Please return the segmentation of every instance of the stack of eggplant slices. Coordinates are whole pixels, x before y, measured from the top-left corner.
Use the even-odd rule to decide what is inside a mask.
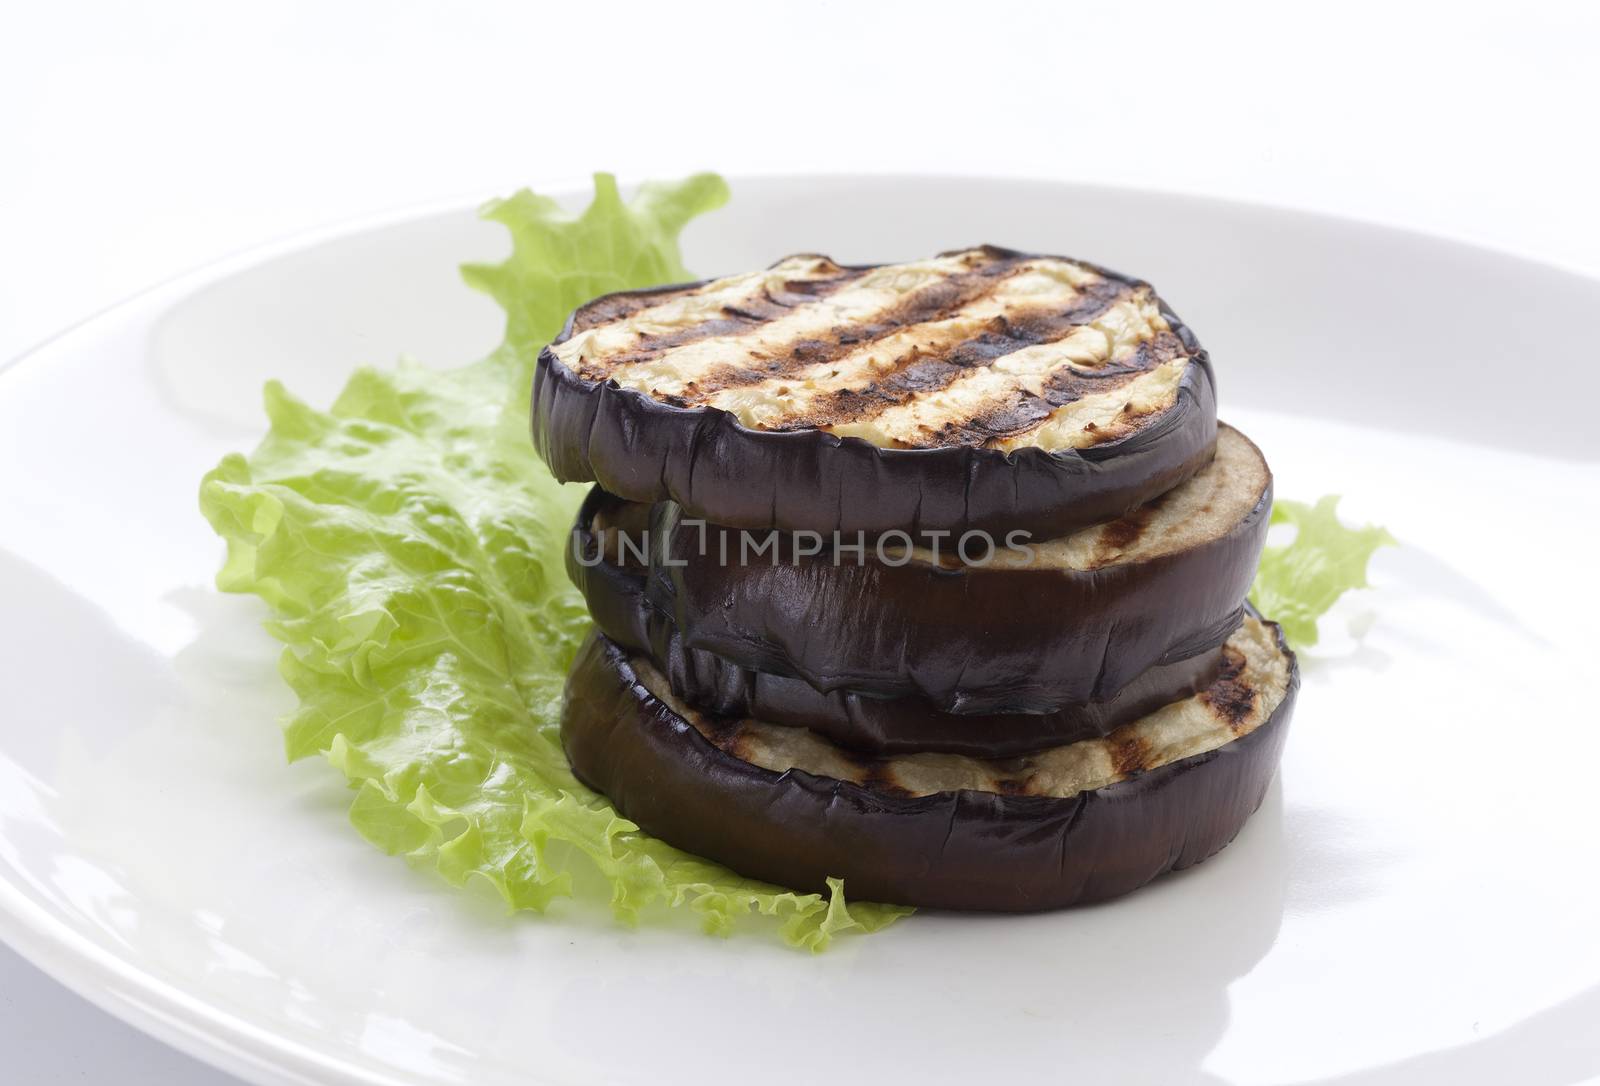
[[[574,772],[648,833],[754,878],[810,891],[838,876],[853,898],[958,909],[1038,910],[1108,899],[1207,858],[1229,842],[1261,802],[1280,756],[1299,676],[1279,629],[1245,604],[1268,526],[1273,477],[1255,444],[1217,419],[1212,364],[1194,336],[1147,284],[1083,262],[983,246],[898,265],[846,266],[806,253],[746,275],[601,297],[580,308],[537,362],[532,427],[537,449],[561,481],[595,481],[575,524],[566,563],[599,628],[579,652],[568,682],[561,735]]]

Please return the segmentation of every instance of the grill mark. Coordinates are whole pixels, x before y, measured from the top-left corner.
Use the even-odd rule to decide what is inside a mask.
[[[696,713],[691,716],[690,721],[706,740],[720,750],[736,757],[743,757],[740,752],[744,745],[743,740],[743,722],[735,718]]]
[[[852,759],[851,763],[856,769],[856,783],[873,790],[890,795],[910,797],[914,793],[900,784],[893,771],[892,764],[885,760]]]
[[[1115,562],[1130,548],[1140,540],[1167,498],[1167,494],[1162,494],[1123,516],[1102,525],[1094,545],[1093,553],[1087,561],[1091,569]]]
[[[1135,367],[1108,367],[1089,373],[1062,365],[1045,382],[1043,396],[1019,389],[1010,402],[996,403],[964,420],[951,420],[929,434],[923,441],[907,443],[909,447],[937,447],[956,443],[984,445],[1023,434],[1046,423],[1057,410],[1090,394],[1111,392],[1131,382],[1146,371]],[[1091,422],[1085,424],[1084,431],[1095,435],[1097,441],[1109,440],[1131,430],[1141,414],[1126,404],[1115,426],[1103,427]]]
[[[573,334],[579,333],[601,325],[619,322],[647,309],[681,299],[694,293],[699,287],[686,287],[681,289],[652,292],[633,292],[604,296],[588,303],[578,310],[573,320]]]
[[[696,395],[691,402],[698,404],[722,389],[758,384],[809,367],[835,361],[856,350],[913,326],[940,320],[987,296],[1011,275],[1020,270],[1031,258],[1019,255],[1001,254],[987,248],[978,250],[988,262],[972,270],[952,273],[937,282],[918,289],[880,314],[874,322],[839,325],[819,335],[811,335],[774,348],[767,355],[752,355],[749,364],[720,366],[696,383]],[[753,323],[746,331],[760,327]]]
[[[1046,395],[1041,397],[1022,389],[1014,390],[1012,401],[992,403],[968,418],[949,420],[930,432],[920,441],[904,443],[905,447],[916,448],[942,447],[954,444],[983,445],[1025,433],[1045,423],[1057,409],[1089,393],[1109,392],[1136,379],[1144,371],[1119,369],[1113,372],[1099,371],[1093,374],[1084,374],[1074,371],[1070,380],[1060,380],[1053,374]],[[1103,428],[1091,421],[1084,425],[1085,432],[1095,434],[1099,441],[1108,440],[1133,428],[1120,419],[1116,428]],[[1131,421],[1137,414],[1124,408],[1124,417]]]
[[[1024,390],[1018,390],[1011,402],[991,405],[964,419],[947,421],[937,428],[926,433],[921,441],[904,443],[906,448],[929,448],[953,445],[983,445],[993,440],[1028,430],[1045,420],[1053,410],[1047,401]]]
[[[1090,394],[1109,391],[1120,386],[1168,361],[1188,356],[1179,337],[1168,331],[1161,331],[1151,338],[1139,342],[1130,356],[1124,359],[1111,361],[1093,372],[1065,366],[1053,371],[1045,383],[1044,398],[1054,408],[1065,406]]]
[[[888,374],[860,388],[834,390],[809,402],[804,413],[769,422],[766,428],[778,431],[817,428],[866,421],[926,393],[943,390],[967,373],[992,366],[997,359],[1026,348],[1058,342],[1134,294],[1134,287],[1114,280],[1099,280],[1083,288],[1070,307],[1063,310],[1036,310],[993,318],[984,332],[927,356],[917,347],[894,361]],[[1025,392],[1017,402],[978,418],[948,423],[943,432],[980,435],[987,439],[1031,428],[1052,410],[1046,401]],[[1110,376],[1121,376],[1124,368],[1119,366]],[[941,444],[936,437],[925,444]]]
[[[923,434],[919,440],[899,442],[901,448],[934,448],[958,444],[984,446],[1025,433],[1047,422],[1057,409],[1087,394],[1110,392],[1138,378],[1144,371],[1119,369],[1097,371],[1089,375],[1063,366],[1070,375],[1052,374],[1043,397],[1022,389],[1014,389],[1010,401],[992,401],[967,418],[949,420]],[[1095,435],[1097,441],[1109,440],[1135,428],[1134,421],[1141,415],[1126,408],[1115,426],[1103,427],[1091,422],[1085,424],[1084,431]]]
[[[635,346],[631,350],[611,354],[585,365],[581,375],[590,380],[603,380],[614,370],[623,366],[653,360],[671,349],[704,339],[745,334],[785,315],[798,306],[811,303],[826,297],[864,276],[868,269],[842,269],[840,275],[818,280],[785,280],[782,291],[776,294],[764,287],[759,294],[722,307],[721,317],[661,334],[637,333]]]
[[[1259,692],[1242,678],[1246,663],[1241,653],[1229,646],[1225,648],[1221,674],[1210,687],[1199,695],[1203,703],[1215,713],[1236,736],[1255,706]]]
[[[1114,771],[1120,777],[1126,778],[1144,770],[1149,763],[1151,748],[1148,740],[1125,727],[1107,737],[1108,751]]]
[[[745,720],[695,712],[690,718],[690,723],[711,745],[731,756],[754,763],[755,749],[751,746],[753,738]],[[913,792],[900,783],[895,774],[893,759],[873,758],[840,751],[840,755],[849,772],[840,778],[889,795],[912,796]]]
[[[1138,343],[1131,360],[1122,364],[1133,371],[1142,372],[1153,369],[1165,362],[1188,357],[1191,353],[1178,335],[1170,330],[1166,330]]]
[[[1133,353],[1134,361],[1111,365],[1091,373],[1064,367],[1054,372],[1046,383],[1044,400],[1050,405],[1050,410],[1026,426],[1007,432],[994,434],[990,440],[1015,438],[1047,422],[1055,411],[1089,395],[1114,391],[1156,368],[1165,362],[1188,357],[1179,338],[1163,331],[1151,340],[1140,342]],[[1138,430],[1150,416],[1159,415],[1170,409],[1170,403],[1158,402],[1142,410],[1130,402],[1124,404],[1115,418],[1104,424],[1089,421],[1083,425],[1082,432],[1092,438],[1092,444],[1101,444],[1124,437]],[[1171,340],[1158,350],[1146,349],[1156,339]]]
[[[948,405],[923,422],[910,418],[892,428],[900,433],[883,433],[868,439],[879,444],[901,448],[992,447],[1011,442],[1050,422],[1057,409],[1090,394],[1113,394],[1122,386],[1143,377],[1165,362],[1187,358],[1188,352],[1177,335],[1152,331],[1148,340],[1134,341],[1124,355],[1091,368],[1064,362],[1053,363],[1041,374],[1003,376],[985,391],[975,390],[964,418]],[[1081,424],[1080,431],[1090,444],[1102,444],[1138,430],[1149,417],[1160,416],[1171,404],[1163,399],[1140,409],[1126,402],[1116,417]],[[852,390],[829,401],[818,398],[840,416],[854,415],[844,422],[878,419],[914,397],[883,396],[879,387]],[[1147,288],[1136,283],[1103,299],[1100,310],[1122,303],[1133,304]],[[824,411],[812,410],[800,422],[838,429],[842,420],[824,418]],[[941,383],[959,382],[982,372],[983,366],[961,373],[943,375]],[[799,428],[792,422],[778,427],[763,419],[763,428],[782,429]],[[1094,315],[1063,335],[1093,325]],[[1041,395],[1032,391],[1034,381],[1042,381]]]

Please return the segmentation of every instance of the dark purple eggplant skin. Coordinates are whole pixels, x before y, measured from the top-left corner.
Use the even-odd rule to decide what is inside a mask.
[[[658,503],[651,520],[652,559],[647,592],[652,605],[669,613],[686,649],[707,652],[746,669],[799,678],[820,692],[851,690],[877,697],[918,698],[941,712],[965,714],[1046,713],[1064,705],[1111,701],[1149,668],[1189,658],[1222,644],[1236,627],[1268,531],[1272,492],[1270,480],[1253,509],[1230,532],[1185,550],[1140,561],[1122,562],[1087,571],[939,568],[917,562],[900,566],[785,555],[775,564],[719,562],[721,529],[706,528],[705,558],[701,558],[701,527],[688,525],[675,503]],[[728,554],[738,554],[739,535],[728,531]]]
[[[1105,734],[1162,706],[1187,697],[1211,684],[1223,664],[1220,644],[1188,658],[1154,665],[1135,678],[1109,701],[1068,704],[1046,712],[978,715],[942,713],[921,699],[874,697],[846,690],[818,691],[801,679],[742,668],[705,651],[686,649],[669,615],[646,602],[644,573],[602,560],[591,526],[597,510],[615,510],[623,501],[595,487],[575,521],[566,561],[569,576],[582,593],[599,630],[612,641],[647,656],[670,683],[675,697],[707,714],[809,728],[845,748],[876,755],[939,752],[994,758],[1015,756]]]
[[[562,740],[575,774],[649,834],[750,877],[805,891],[822,891],[828,877],[842,878],[848,893],[858,899],[944,909],[1025,912],[1093,903],[1129,893],[1162,874],[1201,862],[1229,843],[1261,803],[1279,760],[1300,679],[1291,655],[1290,687],[1278,708],[1254,731],[1224,746],[1067,799],[962,791],[906,798],[798,770],[776,774],[722,752],[641,684],[622,649],[596,633],[585,643],[568,678]]]
[[[1090,448],[1050,451],[1027,447],[1011,452],[981,448],[893,449],[817,430],[775,432],[749,429],[720,408],[678,408],[612,382],[583,381],[546,348],[538,356],[533,384],[531,422],[533,444],[558,481],[596,482],[613,494],[639,502],[675,501],[691,516],[728,527],[878,534],[896,529],[910,532],[1029,531],[1037,538],[1055,537],[1123,515],[1186,480],[1210,460],[1216,439],[1217,401],[1212,363],[1192,332],[1163,302],[1160,309],[1191,357],[1173,408],[1131,435]],[[571,337],[580,310],[572,315],[551,347]],[[666,293],[700,284],[677,284],[628,294]],[[1143,282],[1096,267],[1105,277],[1142,287]],[[1039,256],[991,247],[1004,256]]]

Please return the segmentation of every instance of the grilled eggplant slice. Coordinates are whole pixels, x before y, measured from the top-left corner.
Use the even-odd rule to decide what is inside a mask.
[[[1190,658],[1223,642],[1235,627],[1267,533],[1272,477],[1258,449],[1235,429],[1223,426],[1214,461],[1188,482],[1119,520],[1031,545],[1031,556],[999,546],[986,566],[948,566],[920,548],[903,564],[882,563],[870,546],[864,559],[840,553],[803,555],[805,541],[786,536],[766,557],[751,558],[770,539],[690,522],[674,503],[658,503],[652,517],[649,598],[670,613],[686,648],[713,653],[744,668],[801,678],[819,691],[851,690],[883,697],[917,697],[951,713],[1045,713],[1064,705],[1111,700],[1147,668]]]
[[[1163,873],[1198,863],[1226,845],[1259,805],[1277,764],[1298,684],[1297,664],[1275,627],[1250,615],[1227,645],[1227,666],[1209,688],[1112,733],[1011,761],[929,754],[874,759],[848,753],[803,729],[705,716],[681,704],[652,665],[597,634],[585,645],[570,676],[561,733],[574,772],[647,832],[752,877],[805,890],[820,890],[832,875],[863,899],[956,909],[1028,911],[1095,902],[1131,891]]]
[[[645,598],[645,575],[637,554],[620,545],[620,532],[644,533],[648,506],[619,499],[595,487],[579,512],[566,562],[570,578],[578,586],[600,631],[619,646],[644,655],[667,680],[674,696],[696,710],[716,716],[759,719],[774,724],[807,728],[847,749],[881,756],[926,751],[1006,758],[1110,733],[1120,726],[1208,687],[1222,668],[1224,653],[1221,644],[1186,659],[1159,663],[1141,673],[1110,700],[1061,706],[1047,713],[971,715],[944,713],[921,699],[874,697],[845,690],[820,692],[801,679],[742,668],[711,653],[686,648],[669,615],[652,607]]]
[[[674,501],[693,516],[729,527],[843,532],[1017,530],[1048,538],[1121,516],[1190,477],[1211,457],[1217,428],[1211,363],[1193,335],[1146,284],[1081,262],[982,246],[899,266],[845,267],[818,255],[791,256],[763,272],[675,287],[607,296],[581,307],[537,362],[532,409],[534,443],[558,480],[593,482],[636,502]]]

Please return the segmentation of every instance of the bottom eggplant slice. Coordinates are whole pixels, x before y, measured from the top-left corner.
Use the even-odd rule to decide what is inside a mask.
[[[953,909],[1027,911],[1094,902],[1127,893],[1162,874],[1200,862],[1227,844],[1258,807],[1277,765],[1299,681],[1297,665],[1275,625],[1250,615],[1226,645],[1224,668],[1207,688],[1101,737],[1007,760],[935,753],[872,758],[845,750],[801,728],[708,716],[681,704],[649,661],[596,634],[585,644],[569,678],[561,735],[575,774],[648,832],[751,877],[813,891],[838,876],[856,898]]]

